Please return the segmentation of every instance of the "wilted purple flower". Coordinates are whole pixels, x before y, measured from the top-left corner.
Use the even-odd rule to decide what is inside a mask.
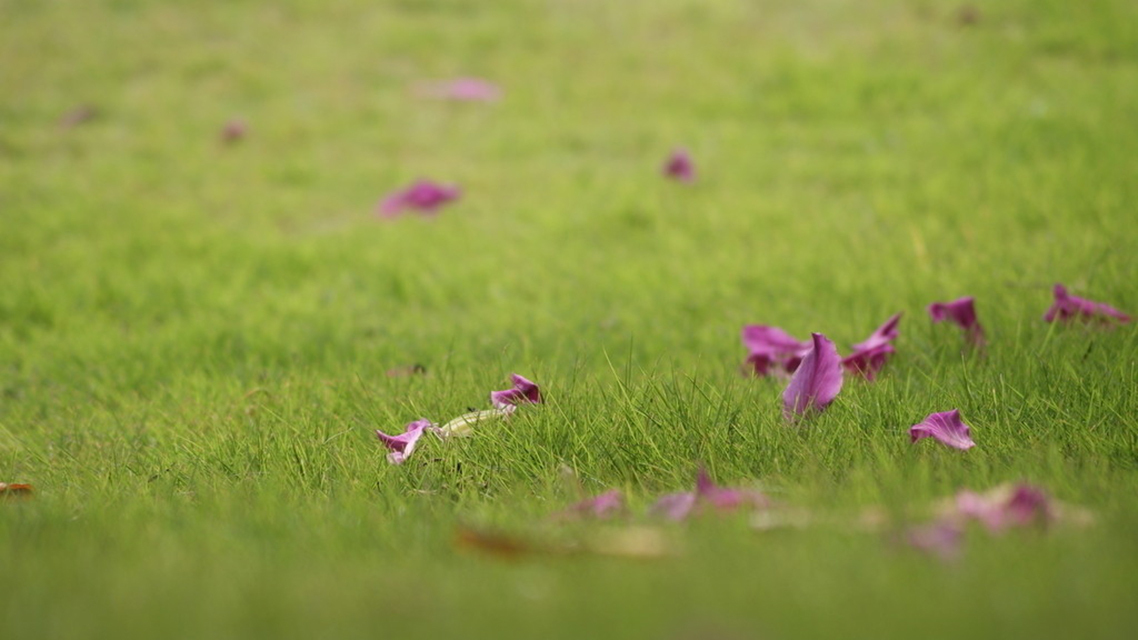
[[[834,400],[842,388],[843,382],[841,362],[834,344],[820,333],[812,333],[812,348],[804,357],[792,377],[782,396],[784,417],[788,420],[814,412],[821,412]]]
[[[1065,322],[1076,319],[1108,321],[1110,317],[1124,323],[1130,321],[1131,317],[1125,313],[1107,304],[1089,300],[1068,294],[1067,290],[1062,284],[1056,284],[1053,289],[1054,301],[1044,316],[1044,321],[1051,322],[1057,320]]]
[[[744,364],[744,372],[759,376],[766,376],[776,372],[771,370],[779,366],[787,374],[792,374],[799,366],[803,357],[812,349],[812,343],[798,340],[778,327],[763,325],[745,325],[742,330],[741,338],[744,345],[750,353]]]
[[[404,433],[397,436],[390,436],[378,430],[375,433],[380,440],[390,451],[387,457],[389,463],[396,465],[401,464],[410,457],[425,429],[432,426],[431,421],[424,419],[419,419],[406,425]]]
[[[624,511],[625,505],[623,494],[619,489],[613,489],[581,501],[568,508],[562,515],[567,516],[584,516],[598,518],[605,518],[617,515]]]
[[[471,77],[459,77],[454,79],[425,83],[420,86],[421,93],[426,96],[441,99],[460,101],[490,102],[498,100],[502,93],[500,88],[495,84],[483,79]]]
[[[909,528],[905,533],[904,539],[907,544],[914,548],[924,552],[933,554],[944,560],[954,560],[959,556],[963,533],[963,529],[957,523],[941,520]]]
[[[490,401],[495,408],[503,410],[512,411],[518,403],[542,403],[542,398],[537,384],[518,374],[512,374],[511,379],[514,385],[512,389],[490,392]]]
[[[460,196],[461,192],[460,188],[454,185],[444,185],[424,180],[419,180],[403,190],[394,192],[388,196],[380,203],[377,212],[382,217],[394,217],[406,210],[412,210],[427,214],[435,213],[439,208]]]
[[[974,519],[982,523],[990,532],[997,533],[1009,528],[1028,526],[1036,523],[1047,524],[1053,517],[1051,501],[1042,489],[1028,484],[1002,485],[983,494],[979,494],[968,491],[962,491],[956,495],[953,515],[967,519]]]
[[[765,508],[770,506],[770,499],[759,491],[721,487],[714,483],[705,469],[701,467],[698,473],[695,491],[672,493],[661,496],[651,508],[649,512],[676,521],[685,519],[696,508],[703,504],[720,511],[727,511],[743,508]]]
[[[951,411],[930,414],[925,420],[911,427],[909,431],[911,442],[915,443],[922,438],[931,437],[948,446],[962,450],[966,450],[975,446],[970,434],[970,428],[963,423],[958,408]]]
[[[695,178],[695,170],[693,162],[687,150],[681,148],[675,150],[669,157],[664,166],[663,171],[664,175],[679,181],[687,183],[693,182]]]
[[[891,342],[899,335],[898,326],[902,313],[897,313],[880,326],[865,340],[853,345],[853,353],[841,360],[842,367],[851,372],[862,376],[869,380],[874,379],[877,373],[884,365],[890,355],[896,351]]]
[[[978,320],[974,305],[974,298],[969,296],[945,303],[932,303],[927,308],[932,321],[937,323],[948,320],[958,325],[965,331],[968,342],[974,346],[982,346],[985,342],[985,337],[983,329]]]

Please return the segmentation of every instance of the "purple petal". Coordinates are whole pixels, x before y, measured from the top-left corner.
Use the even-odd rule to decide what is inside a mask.
[[[977,494],[970,491],[962,491],[957,494],[955,505],[956,513],[965,518],[979,520],[990,532],[997,533],[1009,528],[1029,526],[1036,523],[1046,524],[1053,518],[1051,502],[1046,493],[1037,487],[1026,484],[1003,485],[983,494]]]
[[[784,417],[789,420],[809,413],[822,411],[834,400],[840,391],[843,383],[841,362],[834,344],[820,333],[812,333],[813,347],[803,358],[783,394]]]
[[[946,521],[937,521],[932,523],[911,528],[905,533],[905,542],[914,548],[927,553],[931,553],[945,560],[952,560],[959,556],[963,531],[961,527],[954,523]]]
[[[970,428],[961,421],[959,410],[955,409],[951,411],[930,414],[922,422],[912,426],[909,431],[912,443],[914,443],[923,438],[932,437],[943,444],[963,451],[976,446],[970,435]]]
[[[688,152],[684,149],[676,149],[665,163],[663,171],[666,176],[682,182],[689,183],[694,181],[695,177],[695,171],[693,162]]]
[[[713,482],[705,469],[701,467],[697,476],[697,485],[695,494],[698,501],[705,501],[720,510],[731,510],[742,507],[749,507],[764,508],[770,506],[770,501],[765,495],[758,491],[720,487]]]
[[[221,132],[221,140],[226,143],[234,143],[239,141],[247,135],[248,127],[245,121],[240,119],[232,119],[225,124]]]
[[[490,395],[490,401],[495,408],[502,409],[512,408],[520,403],[541,403],[542,399],[538,385],[522,376],[513,373],[511,378],[515,388],[499,391],[492,391]]]
[[[883,343],[869,349],[855,350],[852,354],[842,359],[841,364],[844,369],[854,374],[859,375],[868,380],[873,380],[886,362],[889,355],[895,352],[895,348],[890,343]]]
[[[390,436],[378,430],[376,432],[377,436],[390,451],[387,457],[389,463],[396,465],[401,464],[412,454],[425,429],[432,426],[431,421],[424,419],[420,419],[406,424],[404,433],[397,436]]]
[[[454,79],[420,84],[420,93],[425,96],[445,100],[486,102],[497,101],[501,96],[501,89],[493,83],[483,79],[471,77],[459,77]]]
[[[775,366],[780,366],[788,374],[793,373],[799,366],[803,357],[812,349],[812,343],[800,341],[779,328],[765,325],[747,325],[742,328],[741,340],[750,353],[745,363],[744,371],[761,377],[772,374]]]
[[[854,352],[871,350],[881,345],[891,343],[899,335],[898,325],[903,313],[898,313],[888,319],[884,324],[879,327],[864,341],[853,345]]]
[[[426,214],[432,214],[446,204],[456,199],[461,195],[461,190],[455,185],[444,185],[428,181],[421,180],[416,182],[404,189],[390,194],[381,202],[377,210],[378,215],[389,218],[394,217],[406,210],[411,210]]]
[[[568,509],[566,513],[582,516],[588,516],[598,518],[605,518],[617,515],[625,510],[624,496],[619,489],[613,489],[584,500],[573,505]]]
[[[658,499],[649,510],[650,514],[661,516],[674,521],[679,521],[685,519],[690,513],[695,505],[696,495],[694,492],[680,492],[678,493],[665,494]]]
[[[928,312],[933,322],[951,321],[959,326],[965,331],[968,342],[974,346],[981,346],[986,342],[983,329],[978,320],[974,305],[974,298],[969,296],[945,303],[933,303],[928,306]]]
[[[1109,305],[1070,295],[1062,284],[1056,284],[1053,289],[1054,301],[1044,316],[1044,320],[1048,322],[1059,321],[1066,322],[1077,319],[1084,320],[1098,320],[1105,321],[1112,318],[1124,323],[1129,322],[1132,318],[1127,314]]]

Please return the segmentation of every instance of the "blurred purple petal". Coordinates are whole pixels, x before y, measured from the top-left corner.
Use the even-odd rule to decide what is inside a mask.
[[[841,360],[842,367],[849,372],[863,377],[868,380],[873,380],[878,372],[882,369],[887,360],[889,355],[895,352],[895,348],[890,343],[882,343],[872,348],[857,350]]]
[[[413,452],[425,429],[432,426],[431,421],[424,419],[419,419],[406,425],[404,433],[397,436],[390,436],[378,430],[376,432],[378,438],[390,451],[387,457],[390,464],[398,465],[403,463]]]
[[[970,428],[963,423],[958,408],[951,411],[930,414],[925,420],[911,427],[909,431],[912,444],[923,438],[932,437],[943,444],[961,450],[966,450],[975,446],[970,434]]]
[[[946,521],[935,521],[928,524],[912,527],[905,534],[905,542],[912,547],[921,551],[935,555],[945,560],[954,560],[959,556],[963,533],[963,529],[955,523]]]
[[[237,118],[228,121],[224,126],[220,135],[222,142],[229,144],[236,143],[245,137],[248,132],[248,126],[244,120]]]
[[[902,313],[898,313],[888,319],[884,324],[879,327],[864,341],[853,345],[853,351],[868,351],[876,348],[883,344],[888,344],[898,337],[899,333],[898,328]]]
[[[985,342],[985,337],[983,329],[978,320],[974,305],[974,298],[969,296],[945,303],[933,303],[928,306],[928,312],[932,320],[937,323],[947,320],[952,322],[959,326],[965,331],[968,342],[974,346],[982,346]]]
[[[665,494],[658,499],[649,510],[649,514],[661,516],[674,521],[683,520],[688,516],[695,504],[696,496],[695,492],[681,492],[675,493]]]
[[[1002,485],[983,494],[979,494],[969,491],[962,491],[956,495],[955,510],[960,517],[977,520],[993,533],[997,533],[1009,528],[1049,523],[1053,518],[1051,502],[1046,493],[1039,488],[1028,484]]]
[[[788,420],[811,413],[822,411],[834,400],[840,391],[843,383],[841,362],[834,344],[820,333],[812,333],[813,347],[803,358],[783,394],[784,417]]]
[[[695,170],[693,162],[687,150],[681,148],[674,151],[665,163],[663,171],[664,175],[681,182],[689,183],[694,181],[695,177]]]
[[[454,79],[425,83],[420,86],[420,92],[425,96],[439,99],[461,101],[488,102],[496,101],[501,97],[502,91],[496,84],[483,79],[471,77],[459,77]]]
[[[571,506],[565,513],[580,516],[585,516],[597,518],[605,518],[617,515],[625,510],[625,504],[622,492],[617,489],[613,489],[579,502]]]
[[[517,374],[512,374],[511,378],[514,385],[512,389],[491,392],[490,399],[493,406],[498,409],[511,410],[519,403],[541,403],[542,399],[538,385],[524,377]]]
[[[747,325],[742,328],[741,340],[750,353],[745,363],[744,371],[760,377],[780,372],[774,369],[779,366],[787,374],[793,373],[799,366],[803,357],[812,349],[812,343],[798,340],[778,327],[763,325]]]
[[[696,497],[698,501],[705,501],[715,508],[721,510],[731,510],[742,507],[766,508],[770,506],[770,500],[762,493],[754,490],[729,488],[716,485],[711,479],[705,468],[701,468],[697,476]]]
[[[1109,305],[1070,295],[1062,284],[1056,284],[1053,289],[1054,301],[1044,316],[1044,320],[1048,322],[1060,321],[1065,322],[1073,320],[1093,320],[1108,321],[1112,318],[1124,323],[1131,321],[1131,316]]]
[[[453,185],[444,185],[421,179],[404,189],[388,195],[380,204],[377,211],[378,215],[389,218],[397,216],[407,210],[411,210],[426,214],[432,214],[446,204],[458,198],[461,194],[460,188]]]

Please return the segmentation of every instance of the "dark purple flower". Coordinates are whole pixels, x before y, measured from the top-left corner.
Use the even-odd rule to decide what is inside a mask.
[[[442,206],[458,198],[462,192],[459,187],[452,185],[444,185],[424,180],[420,180],[402,190],[393,193],[386,197],[380,204],[377,212],[380,216],[389,218],[397,216],[405,210],[412,210],[427,214],[433,214]]]
[[[1056,284],[1053,289],[1054,301],[1044,316],[1044,321],[1051,322],[1056,320],[1067,322],[1075,319],[1108,321],[1112,318],[1124,323],[1130,321],[1131,317],[1125,313],[1107,304],[1089,300],[1068,294],[1067,290],[1062,284]]]
[[[459,77],[454,79],[425,83],[420,86],[421,93],[426,96],[439,99],[461,101],[488,102],[497,101],[501,96],[501,89],[495,84],[483,79],[471,77]]]
[[[730,511],[743,508],[761,509],[771,506],[771,502],[767,496],[759,491],[744,489],[736,489],[718,486],[713,482],[705,469],[701,467],[697,475],[696,487],[694,491],[665,494],[658,499],[650,509],[651,513],[676,521],[685,519],[697,508],[704,505],[719,511]]]
[[[524,377],[517,374],[512,374],[511,379],[514,385],[512,389],[490,392],[490,401],[496,409],[512,411],[518,403],[541,403],[542,399],[538,385]]]
[[[974,298],[969,296],[945,303],[933,303],[928,306],[928,312],[933,322],[937,323],[947,320],[959,325],[965,332],[968,342],[974,346],[983,346],[986,341],[983,329],[978,320],[974,305]]]
[[[687,183],[693,182],[695,178],[695,170],[693,162],[687,150],[681,148],[674,151],[665,163],[663,170],[664,175],[670,178]]]
[[[404,433],[397,436],[391,436],[377,430],[376,435],[390,451],[387,457],[389,463],[396,465],[401,464],[412,454],[424,430],[433,424],[427,419],[419,419],[406,425]]]
[[[581,501],[573,505],[561,515],[570,516],[604,518],[618,515],[625,510],[625,504],[622,492],[616,488]]]
[[[792,377],[782,396],[784,417],[788,420],[811,413],[822,411],[834,400],[842,388],[843,382],[841,360],[833,343],[820,333],[812,333],[813,347],[804,357]]]
[[[966,450],[975,446],[970,434],[970,428],[963,423],[958,408],[951,411],[930,414],[925,420],[911,427],[909,431],[912,444],[923,438],[931,437],[948,446],[962,450]]]
[[[775,373],[791,374],[797,369],[802,359],[812,348],[812,343],[798,340],[779,328],[765,325],[748,325],[743,327],[741,336],[743,344],[750,351],[744,365],[744,372],[759,376],[765,376]]]
[[[977,520],[993,533],[999,533],[1008,528],[1029,526],[1037,523],[1048,524],[1053,518],[1051,501],[1042,489],[1028,484],[1002,485],[983,494],[977,494],[970,491],[962,491],[956,495],[953,516]]]

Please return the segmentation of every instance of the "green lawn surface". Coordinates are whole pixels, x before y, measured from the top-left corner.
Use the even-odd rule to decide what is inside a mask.
[[[204,1],[0,0],[0,482],[33,484],[31,499],[0,498],[0,638],[662,638],[1128,638],[1138,631],[1138,334],[1137,325],[1046,324],[1052,284],[1138,314],[1138,6],[1134,2],[807,0]],[[801,338],[822,331],[845,353],[893,313],[904,312],[896,352],[875,382],[850,379],[830,409],[795,427],[781,416],[782,380],[741,377],[743,324],[774,324]],[[906,526],[929,520],[934,501],[1008,482],[1028,482],[1093,515],[1093,523],[966,534],[959,558],[946,561],[904,545]],[[700,464],[722,485],[756,488],[811,517],[807,526],[757,531],[745,513],[668,523],[645,514],[661,493],[690,490]],[[421,416],[440,423],[487,403],[515,371],[539,383],[546,401],[461,439],[424,438],[406,465],[390,466],[373,430],[394,433]],[[379,200],[420,177],[461,185],[463,197],[431,216],[376,217]],[[542,552],[636,529],[663,538],[671,554],[653,559]],[[907,429],[930,413],[959,408],[978,446],[965,452],[909,438]],[[990,344],[971,352],[956,327],[930,323],[926,304],[973,295]],[[549,518],[579,499],[614,487],[625,492],[630,514],[601,524]],[[424,98],[421,83],[465,76],[489,79],[504,91],[497,103],[468,103]],[[459,541],[470,530],[539,546],[509,558]],[[665,179],[659,168],[676,147],[690,149],[699,176],[690,186]],[[241,141],[223,143],[220,130],[236,118],[249,126]],[[875,531],[855,525],[868,509],[889,515]],[[418,363],[426,375],[386,375]]]

